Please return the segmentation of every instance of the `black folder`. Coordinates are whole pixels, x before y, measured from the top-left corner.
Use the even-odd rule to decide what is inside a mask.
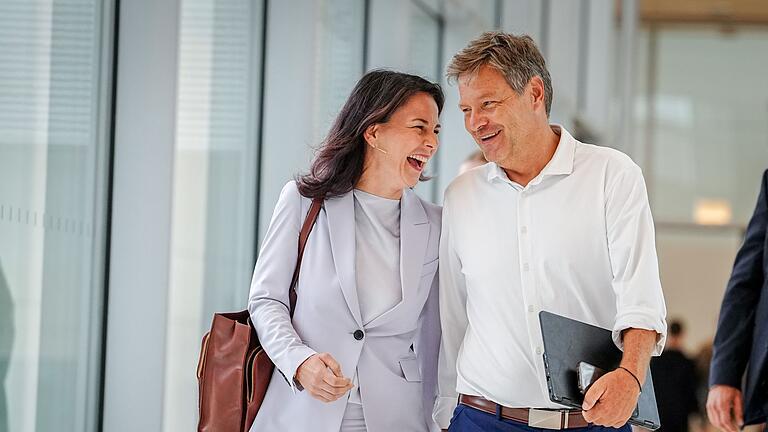
[[[611,331],[542,310],[539,315],[544,346],[543,358],[547,378],[550,400],[567,407],[580,409],[584,398],[578,387],[577,371],[579,363],[583,361],[607,371],[615,370],[620,364],[622,353],[614,344]],[[650,369],[649,367],[636,409],[628,423],[652,430],[660,428],[660,422]]]

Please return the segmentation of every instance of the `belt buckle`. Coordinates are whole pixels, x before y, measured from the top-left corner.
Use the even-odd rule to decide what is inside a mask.
[[[564,425],[563,418],[564,412],[556,410],[543,410],[531,408],[529,411],[528,426],[546,429],[559,430],[567,427],[567,424]]]

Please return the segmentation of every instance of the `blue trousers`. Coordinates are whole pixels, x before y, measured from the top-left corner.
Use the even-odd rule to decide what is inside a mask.
[[[476,409],[462,404],[458,404],[453,414],[448,431],[451,432],[554,432],[546,429],[531,427],[521,423],[509,420],[497,418],[497,416]],[[620,428],[613,428],[595,425],[589,426],[582,428],[575,428],[567,429],[568,432],[631,432],[631,427],[628,423]]]

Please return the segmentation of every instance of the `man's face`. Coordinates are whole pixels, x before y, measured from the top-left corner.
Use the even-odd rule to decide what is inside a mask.
[[[511,159],[523,141],[522,138],[526,135],[532,121],[534,112],[530,96],[530,83],[526,87],[522,95],[518,95],[506,81],[502,74],[492,67],[484,66],[473,76],[460,76],[458,81],[460,97],[459,107],[464,114],[465,128],[473,137],[488,161],[495,162],[503,167],[505,162]]]

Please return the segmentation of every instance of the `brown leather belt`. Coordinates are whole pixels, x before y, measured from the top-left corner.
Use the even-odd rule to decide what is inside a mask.
[[[482,397],[465,395],[461,394],[459,398],[460,403],[490,414],[496,415],[498,407],[502,418],[522,423],[532,427],[557,430],[561,429],[576,428],[582,428],[588,426],[588,422],[584,419],[580,410],[555,410],[528,408],[512,408],[499,405]]]

